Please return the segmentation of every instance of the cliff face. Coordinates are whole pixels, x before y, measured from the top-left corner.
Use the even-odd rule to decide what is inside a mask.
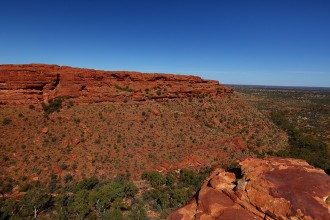
[[[303,160],[293,159],[286,159],[270,157],[265,159],[247,159],[241,163],[242,176],[237,179],[233,173],[226,172],[222,169],[215,170],[205,182],[195,199],[185,206],[175,211],[167,218],[168,220],[189,219],[317,219],[321,220],[330,219],[330,177],[324,171],[311,166]]]
[[[201,96],[205,96],[220,97],[233,92],[230,88],[220,85],[218,81],[209,80],[205,80],[199,77],[167,74],[145,74],[137,72],[115,71],[104,71],[88,69],[84,69],[53,65],[32,64],[28,65],[0,65],[0,104],[34,104],[60,97],[70,97],[75,99],[75,102],[82,103],[112,101],[122,101],[127,100],[144,101],[150,99],[158,99],[162,100]]]

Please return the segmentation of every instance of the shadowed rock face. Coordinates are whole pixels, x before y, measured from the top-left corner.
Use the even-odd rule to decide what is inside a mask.
[[[144,101],[150,99],[158,99],[162,100],[201,96],[221,97],[227,93],[232,93],[233,89],[220,85],[218,81],[209,80],[205,80],[200,77],[168,74],[145,74],[137,72],[115,71],[104,71],[88,69],[84,69],[53,65],[31,64],[29,65],[0,65],[0,104],[33,104],[59,97],[71,97],[75,99],[75,102],[88,102],[119,101],[127,100]]]
[[[313,167],[304,161],[296,159],[285,159],[273,157],[262,159],[248,159],[240,163],[243,175],[241,179],[237,180],[233,174],[220,169],[215,170],[205,182],[197,196],[197,199],[192,201],[187,205],[175,211],[167,218],[168,220],[185,219],[319,219],[326,220],[330,219],[330,206],[329,202],[330,190],[330,177],[322,170]],[[233,185],[236,179],[237,185]]]

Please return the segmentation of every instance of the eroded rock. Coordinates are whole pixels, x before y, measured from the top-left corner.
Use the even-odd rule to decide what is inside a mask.
[[[286,159],[273,157],[269,157],[264,159],[248,159],[240,163],[243,175],[241,179],[237,180],[232,173],[228,173],[222,169],[215,170],[205,181],[198,194],[197,199],[192,201],[187,205],[173,212],[167,219],[171,220],[184,219],[322,219],[326,220],[330,219],[330,205],[328,201],[330,193],[330,177],[323,170],[312,167],[307,162],[297,159]]]
[[[41,129],[41,131],[42,133],[47,134],[49,132],[49,128],[47,127],[45,127]]]
[[[210,80],[205,80],[196,76],[190,76],[167,74],[161,74],[151,73],[145,74],[137,72],[117,71],[103,71],[99,70],[75,68],[64,66],[36,64],[29,64],[27,65],[0,65],[0,104],[37,104],[41,102],[47,102],[52,99],[61,97],[62,98],[70,97],[77,103],[85,103],[111,101],[126,101],[130,100],[139,101],[145,101],[150,99],[165,100],[189,97],[202,96],[220,97],[233,92],[231,88],[220,85],[218,81]]]

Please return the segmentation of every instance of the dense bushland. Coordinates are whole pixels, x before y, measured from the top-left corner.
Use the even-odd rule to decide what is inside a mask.
[[[123,211],[127,211],[125,219],[146,219],[146,212],[143,206],[143,202],[135,198],[138,190],[132,181],[129,180],[127,176],[121,176],[109,182],[101,182],[95,177],[85,179],[80,182],[63,185],[59,184],[57,178],[53,175],[49,183],[44,185],[40,183],[35,184],[29,188],[23,196],[17,200],[13,198],[1,198],[0,203],[0,219],[25,219],[34,218],[40,215],[46,218],[53,219],[124,219]]]
[[[273,122],[287,132],[289,136],[289,149],[280,151],[276,153],[272,153],[277,156],[286,157],[298,158],[306,160],[309,163],[314,166],[325,170],[330,175],[330,157],[329,150],[325,142],[320,138],[307,134],[295,127],[295,125],[287,119],[285,112],[281,111],[272,111],[271,118]]]
[[[143,192],[143,199],[153,211],[160,212],[160,217],[163,218],[169,214],[175,209],[180,207],[184,205],[193,198],[193,197],[200,188],[205,178],[210,174],[211,168],[205,168],[203,171],[197,172],[191,170],[183,169],[178,173],[174,172],[170,172],[165,175],[159,173],[154,171],[148,172],[143,173],[142,178],[149,181],[152,188]]]
[[[35,182],[26,186],[20,186],[21,191],[26,191],[19,199],[0,197],[0,219],[27,219],[39,217],[50,219],[114,219],[118,220],[123,219],[150,219],[147,215],[147,210],[158,213],[156,219],[163,219],[173,210],[186,204],[196,193],[200,188],[203,181],[209,174],[211,169],[209,168],[199,172],[183,169],[178,173],[172,171],[164,175],[156,171],[151,171],[143,173],[142,177],[145,181],[143,190],[139,191],[135,184],[129,179],[130,174],[120,175],[112,181],[99,180],[97,177],[86,178],[79,182],[67,181],[64,185],[56,175],[52,175],[48,183],[43,184],[39,182]],[[3,185],[0,187],[2,194],[9,193],[13,189]]]

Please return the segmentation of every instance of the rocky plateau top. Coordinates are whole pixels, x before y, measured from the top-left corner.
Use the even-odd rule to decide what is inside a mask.
[[[164,100],[200,96],[205,96],[220,97],[233,92],[230,88],[220,85],[218,81],[210,80],[205,80],[196,76],[190,76],[167,74],[159,74],[153,73],[146,74],[137,72],[117,71],[105,71],[89,69],[74,68],[66,66],[35,64],[29,64],[25,65],[0,65],[0,104],[34,104],[42,102],[46,102],[51,99],[69,97],[74,98],[76,103],[86,103],[110,101],[126,101],[130,100],[139,101],[144,101],[150,99]]]
[[[307,162],[297,159],[286,159],[273,157],[269,157],[264,159],[247,159],[240,163],[241,167],[241,173],[236,174],[222,170],[224,169],[216,169],[204,183],[197,195],[195,199],[185,206],[173,212],[166,220],[185,220],[196,219],[205,220],[218,219],[230,220],[267,219],[299,219],[312,220],[310,219],[326,220],[330,219],[330,177],[323,170],[312,167]]]

